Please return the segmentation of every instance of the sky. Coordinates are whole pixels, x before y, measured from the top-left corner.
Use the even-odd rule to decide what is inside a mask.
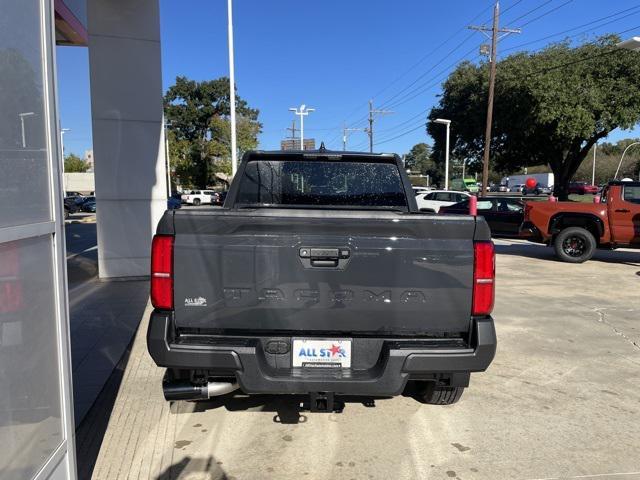
[[[375,150],[403,154],[418,142],[431,143],[422,126],[429,109],[437,103],[443,80],[462,58],[478,62],[478,47],[486,41],[482,34],[466,29],[467,24],[489,24],[493,2],[488,0],[349,0],[298,1],[288,0],[235,0],[234,7],[235,71],[238,94],[261,112],[259,118],[263,126],[259,148],[278,149],[294,117],[289,108],[305,104],[316,109],[305,118],[305,138],[314,137],[318,147],[323,140],[328,148],[342,149],[342,127],[363,128],[366,124],[368,101],[372,98],[374,107],[394,112],[377,116],[374,126]],[[640,34],[640,4],[635,0],[502,0],[500,26],[522,28],[522,33],[509,35],[501,40],[498,49],[499,58],[520,50],[536,50],[568,36],[580,44],[604,33],[619,33],[624,39]],[[180,75],[196,80],[206,80],[228,75],[227,25],[226,0],[160,0],[163,86],[165,91]],[[57,58],[60,113],[62,127],[71,129],[65,136],[65,152],[83,155],[85,150],[92,149],[88,49],[83,47],[57,47]],[[363,150],[369,145],[366,134],[362,130],[349,133],[348,149]],[[607,141],[640,135],[640,128],[629,132],[613,131]]]

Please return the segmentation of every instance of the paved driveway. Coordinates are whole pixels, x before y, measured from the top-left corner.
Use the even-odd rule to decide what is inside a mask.
[[[143,322],[126,367],[93,473],[95,479],[201,479],[463,479],[640,478],[640,252],[599,252],[594,260],[580,266],[556,262],[549,248],[518,242],[498,241],[498,291],[495,315],[500,348],[488,372],[472,376],[471,385],[457,405],[445,407],[426,406],[404,397],[377,401],[374,409],[359,403],[349,403],[342,414],[298,414],[292,402],[277,401],[267,397],[230,399],[200,404],[184,403],[171,410],[162,398],[160,386],[162,371],[154,366],[146,352]],[[97,404],[79,431],[80,471],[88,475],[92,469],[83,458],[100,441],[89,433],[110,404]]]

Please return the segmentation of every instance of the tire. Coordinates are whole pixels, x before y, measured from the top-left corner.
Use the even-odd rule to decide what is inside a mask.
[[[422,403],[434,405],[450,405],[459,401],[464,391],[465,387],[443,387],[441,386],[437,387],[434,382],[428,382],[424,389],[420,393],[418,398]]]
[[[553,243],[556,255],[560,260],[570,263],[582,263],[590,259],[593,255],[596,248],[596,241],[592,233],[581,227],[570,227],[563,230],[555,236]]]
[[[199,198],[195,198],[193,201],[193,205],[195,206],[199,206],[201,204],[201,200]]]

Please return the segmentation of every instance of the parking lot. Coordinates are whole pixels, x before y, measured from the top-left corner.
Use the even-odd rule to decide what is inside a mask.
[[[579,266],[556,261],[550,248],[521,241],[497,240],[498,283],[495,316],[499,344],[496,358],[486,373],[472,375],[471,385],[457,405],[443,407],[422,405],[407,397],[377,400],[374,407],[354,400],[339,414],[311,414],[297,411],[297,399],[275,400],[269,397],[245,398],[222,398],[211,402],[167,404],[161,396],[162,372],[147,355],[145,341],[148,308],[131,349],[77,432],[79,478],[118,479],[298,479],[302,478],[389,479],[503,479],[640,478],[640,388],[640,299],[637,294],[640,277],[640,254],[636,251],[597,252],[595,259]]]

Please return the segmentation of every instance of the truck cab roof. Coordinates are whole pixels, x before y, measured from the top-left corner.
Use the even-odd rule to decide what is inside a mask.
[[[320,148],[315,150],[254,150],[246,152],[243,156],[242,161],[246,161],[250,159],[267,159],[276,157],[280,160],[298,160],[302,159],[309,160],[315,160],[321,158],[324,160],[343,161],[379,161],[384,162],[399,161],[400,157],[396,154],[390,153],[374,153],[354,151],[330,150]]]

